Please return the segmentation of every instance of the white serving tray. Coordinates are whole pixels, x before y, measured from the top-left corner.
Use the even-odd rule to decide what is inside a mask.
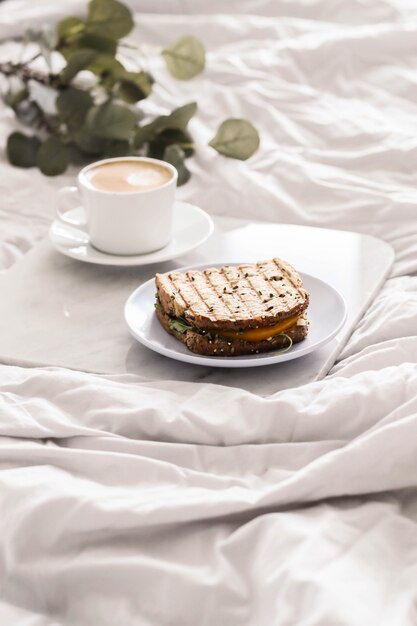
[[[324,377],[334,363],[356,324],[385,281],[394,259],[392,248],[379,239],[349,232],[299,226],[268,223],[248,223],[243,220],[216,218],[214,235],[200,248],[174,261],[138,268],[95,266],[64,257],[55,251],[47,239],[37,245],[11,269],[0,276],[0,362],[30,366],[47,365],[107,374],[134,373],[146,380],[203,381],[238,387],[263,395],[269,395],[281,389],[298,386]],[[316,276],[330,283],[341,292],[348,305],[348,319],[340,333],[326,346],[300,359],[266,367],[238,370],[206,367],[177,362],[153,352],[136,342],[130,335],[123,317],[123,307],[128,296],[136,287],[159,272],[182,266],[203,263],[253,261],[267,259],[277,255],[290,262],[299,270]]]

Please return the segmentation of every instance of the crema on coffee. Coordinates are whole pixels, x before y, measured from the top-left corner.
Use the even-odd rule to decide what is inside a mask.
[[[171,171],[163,166],[152,162],[130,160],[126,159],[126,161],[115,161],[102,164],[92,168],[86,172],[87,179],[92,187],[98,190],[110,192],[136,192],[152,190],[165,185],[172,177]]]

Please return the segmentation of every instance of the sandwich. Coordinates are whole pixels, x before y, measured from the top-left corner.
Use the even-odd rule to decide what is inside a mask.
[[[182,272],[176,271],[156,275],[156,314],[164,329],[186,345],[189,350],[200,355],[224,357],[259,353],[272,350],[288,349],[295,343],[302,341],[308,334],[308,322],[306,314],[310,296],[303,288],[299,275],[291,265],[277,258],[268,261]]]

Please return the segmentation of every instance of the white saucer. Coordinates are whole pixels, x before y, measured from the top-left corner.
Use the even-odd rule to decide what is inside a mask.
[[[206,241],[213,231],[213,221],[207,213],[198,207],[187,203],[177,201],[174,205],[173,226],[173,237],[170,243],[163,248],[154,252],[140,255],[128,256],[122,256],[107,254],[96,249],[89,244],[89,236],[81,230],[56,220],[52,224],[49,230],[49,237],[55,249],[65,255],[89,263],[118,266],[137,266],[163,262],[185,254],[194,249]],[[79,207],[69,211],[68,216],[74,219],[82,220],[83,209]]]
[[[155,284],[154,279],[149,280],[134,291],[126,302],[124,313],[130,331],[134,338],[144,345],[158,353],[180,361],[208,366],[234,368],[241,368],[268,365],[299,358],[321,347],[330,341],[339,332],[346,320],[347,309],[342,295],[331,285],[309,274],[300,273],[303,285],[310,295],[310,302],[308,313],[310,324],[308,336],[302,342],[295,344],[286,352],[267,352],[258,354],[230,357],[214,357],[197,355],[188,350],[185,345],[169,334],[163,329],[156,316],[154,307],[155,299]],[[190,269],[200,269],[208,266],[204,264],[180,269],[175,271],[186,271]],[[220,267],[226,263],[209,264],[213,267]]]

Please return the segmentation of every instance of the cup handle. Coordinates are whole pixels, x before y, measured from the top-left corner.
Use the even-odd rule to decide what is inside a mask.
[[[79,191],[77,187],[73,186],[68,186],[62,188],[58,190],[57,195],[57,201],[55,211],[57,219],[67,225],[70,225],[82,230],[86,231],[86,227],[87,225],[85,220],[81,221],[74,218],[69,217],[68,214],[69,211],[68,206],[65,209],[66,200],[71,197],[76,198],[79,205],[80,203]]]

